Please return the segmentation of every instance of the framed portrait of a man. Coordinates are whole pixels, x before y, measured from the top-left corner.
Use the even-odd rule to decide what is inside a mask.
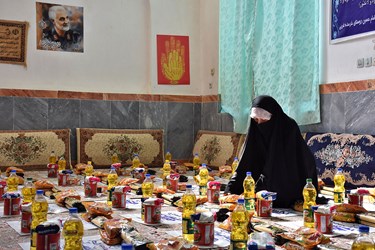
[[[37,49],[42,50],[77,52],[84,52],[83,41],[83,7],[70,6],[64,5],[45,3],[36,2],[36,10],[37,34],[36,39]]]

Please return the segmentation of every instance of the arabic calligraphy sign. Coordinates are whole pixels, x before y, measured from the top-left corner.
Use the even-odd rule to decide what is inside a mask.
[[[26,45],[27,38],[28,22],[9,21],[0,20],[0,62],[3,63],[20,64],[26,66],[26,55],[27,43]]]
[[[331,43],[335,43],[359,37],[375,34],[375,0],[332,0],[331,5]]]

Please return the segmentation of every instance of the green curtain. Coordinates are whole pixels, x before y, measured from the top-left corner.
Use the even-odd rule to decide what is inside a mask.
[[[279,103],[287,114],[295,119],[299,125],[320,122],[319,88],[320,78],[319,21],[320,1],[312,0],[285,0],[281,1],[275,0],[247,0],[242,2],[247,2],[253,9],[247,12],[253,16],[247,18],[252,21],[249,30],[253,30],[249,45],[250,56],[241,53],[242,59],[237,58],[237,63],[233,67],[248,67],[249,75],[253,75],[253,79],[240,79],[247,81],[242,83],[245,87],[242,92],[246,92],[247,98],[252,99],[256,96],[265,94],[274,97]],[[249,106],[239,106],[233,99],[240,98],[245,94],[239,92],[236,98],[232,92],[232,100],[222,98],[223,111],[230,113],[234,118],[236,132],[243,132],[247,124],[237,124],[245,120],[236,117],[242,117],[243,113],[249,114]],[[222,32],[225,27],[224,20],[230,19],[227,12],[220,6],[220,76],[224,75],[233,74],[225,59],[221,57],[224,50],[231,48],[222,46],[232,39]],[[219,82],[221,96],[225,96],[227,91],[231,91],[232,82],[228,82],[227,78],[220,77]],[[238,4],[225,0],[221,0],[220,5],[236,5]],[[232,113],[230,107],[235,106],[237,111],[241,109],[238,113]],[[231,19],[238,19],[236,15],[232,15]]]
[[[252,83],[253,79],[252,70],[252,61],[251,48],[253,43],[254,33],[254,14],[255,2],[251,0],[236,1],[230,0],[220,0],[219,47],[219,92],[221,100],[221,112],[225,112],[231,114],[233,118],[235,131],[242,133],[246,133],[250,107],[252,98]]]

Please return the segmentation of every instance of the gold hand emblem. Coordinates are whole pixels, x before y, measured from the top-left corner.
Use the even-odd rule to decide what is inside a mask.
[[[169,41],[165,41],[165,53],[162,53],[161,58],[162,73],[170,82],[172,84],[177,84],[182,77],[185,72],[185,49],[179,40],[175,40],[175,37],[171,36]]]

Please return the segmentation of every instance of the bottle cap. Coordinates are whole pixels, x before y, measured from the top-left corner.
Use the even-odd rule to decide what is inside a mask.
[[[251,176],[252,174],[252,172],[246,172],[246,174],[247,176]]]
[[[204,163],[202,163],[202,167],[206,168],[206,164]]]
[[[234,160],[238,160],[238,159],[237,155],[234,159]]]
[[[241,198],[239,199],[238,199],[237,203],[240,204],[244,204],[244,200],[245,199]]]
[[[12,170],[9,172],[13,173],[16,173],[16,170]]]
[[[133,250],[134,249],[132,244],[122,243],[121,248],[121,250]]]
[[[69,213],[78,213],[78,209],[75,207],[71,207],[73,208],[69,208]]]
[[[29,177],[28,176],[27,181],[32,181],[32,179],[33,178]]]
[[[311,208],[314,212],[315,211],[320,207],[318,206],[311,206]]]
[[[149,174],[145,174],[146,179],[147,178],[150,178],[151,175]]]
[[[360,225],[359,228],[358,227],[360,233],[369,233],[369,227],[364,225]]]
[[[337,172],[342,172],[342,168],[339,168],[338,167]]]
[[[43,195],[44,191],[45,190],[37,190],[36,193],[38,195]]]
[[[306,181],[307,182],[312,182],[312,179],[311,178],[307,178]]]
[[[117,169],[114,167],[112,165],[110,169],[115,171]]]
[[[190,188],[191,190],[192,186],[191,184],[187,184],[186,187],[186,188]]]

